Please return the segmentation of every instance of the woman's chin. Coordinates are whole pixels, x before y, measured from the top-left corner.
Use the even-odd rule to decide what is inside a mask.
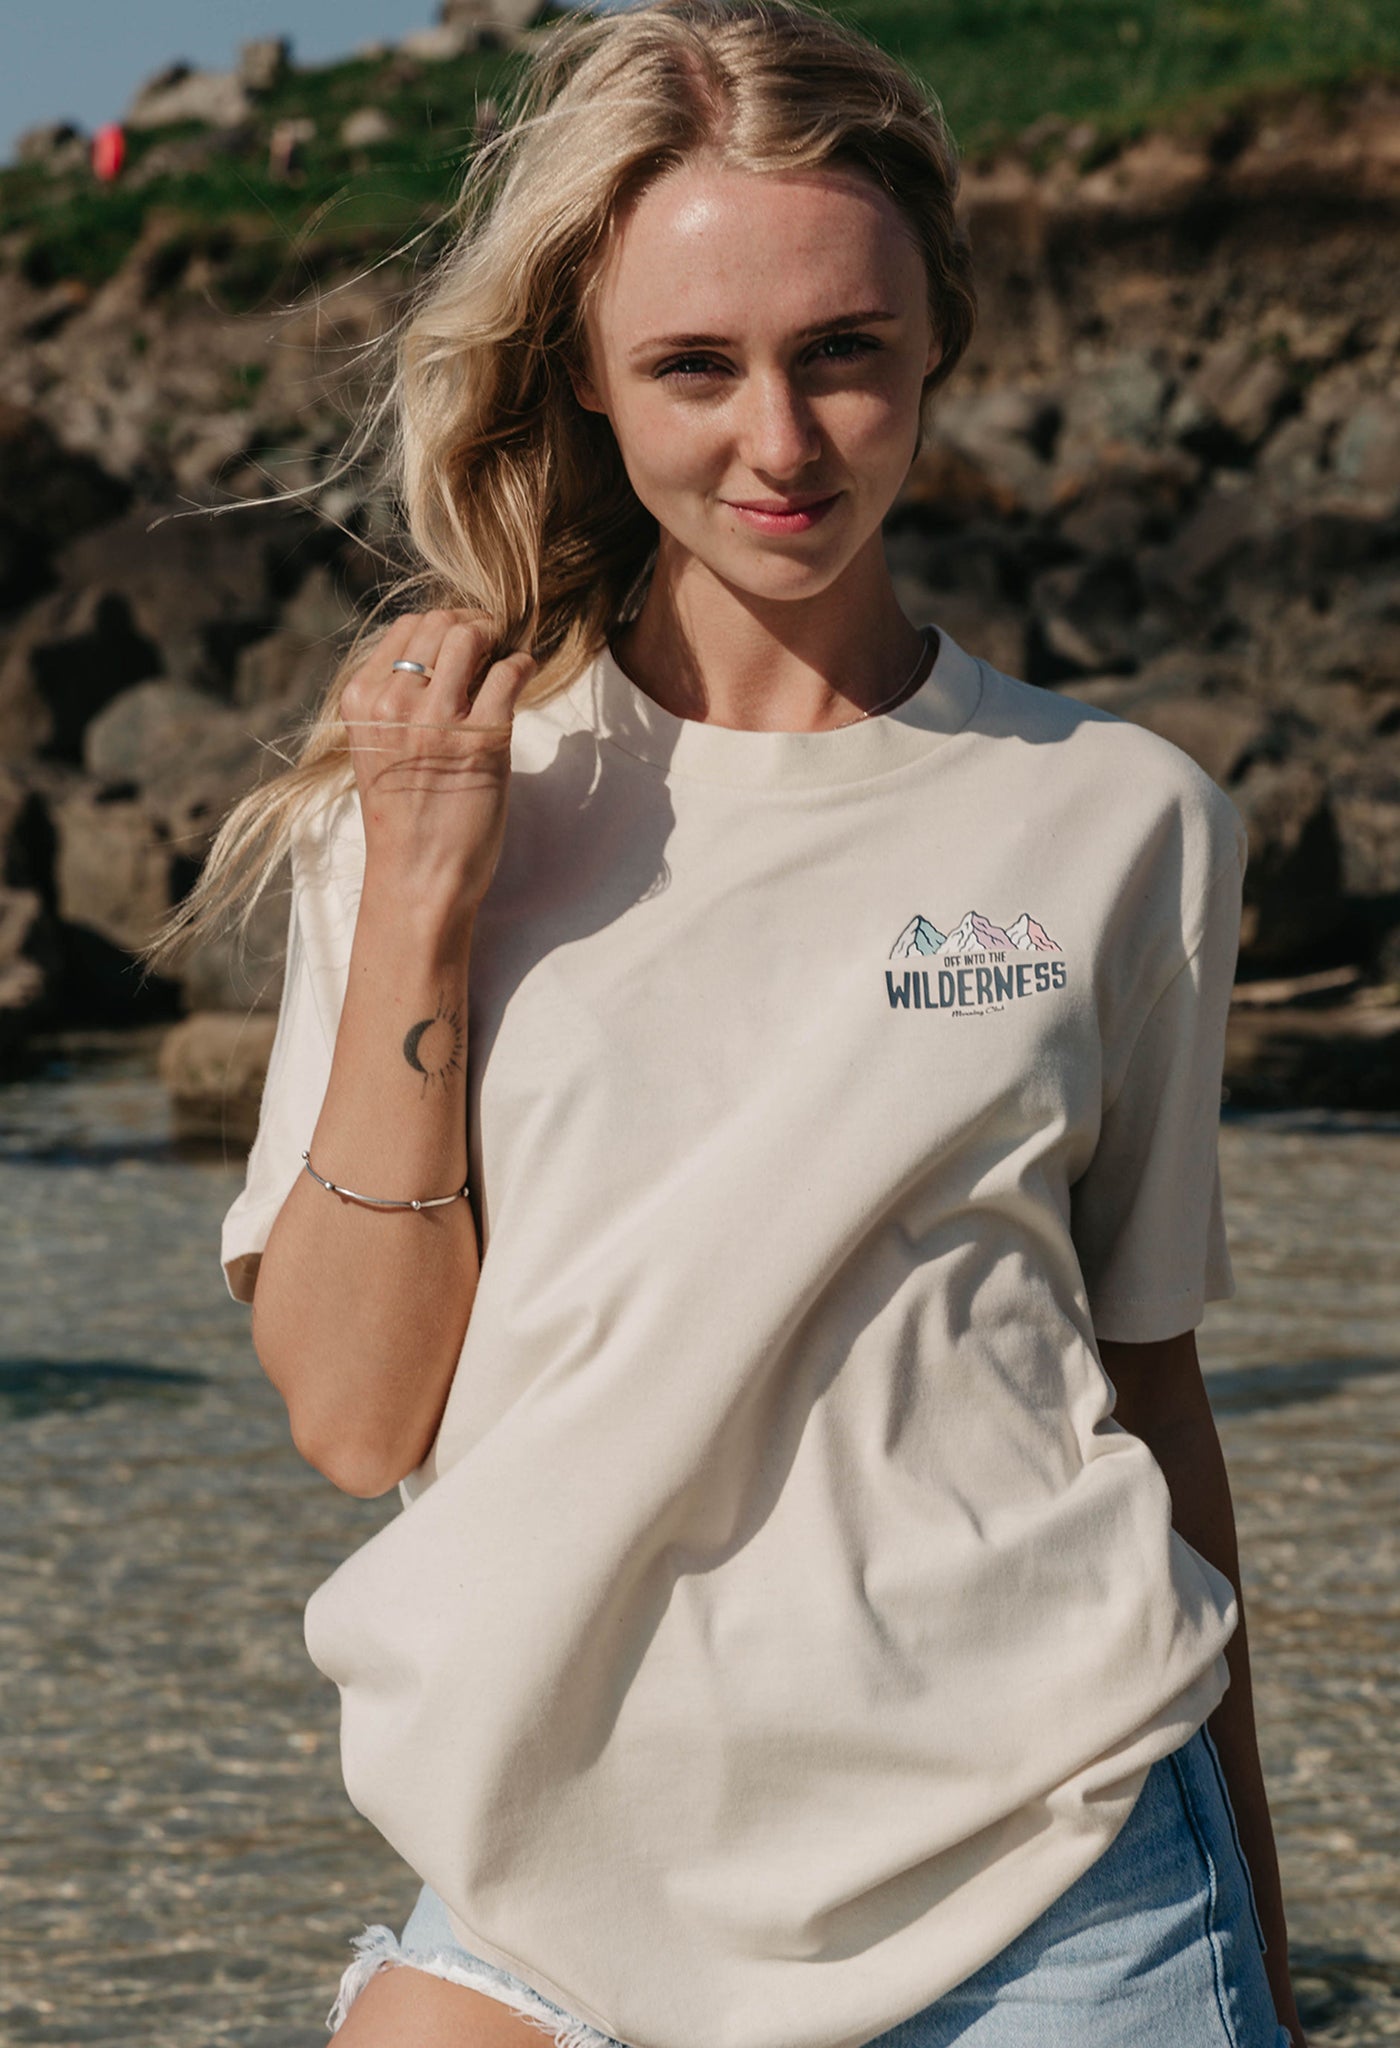
[[[731,588],[750,598],[791,602],[818,597],[838,581],[850,563],[850,550],[814,549],[800,555],[797,549],[781,547],[757,547],[712,563],[712,571]]]

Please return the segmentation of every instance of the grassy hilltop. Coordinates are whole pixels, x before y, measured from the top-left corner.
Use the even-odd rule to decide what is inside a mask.
[[[41,286],[68,280],[94,285],[113,273],[158,212],[162,231],[183,254],[209,258],[228,309],[250,309],[341,262],[383,250],[389,237],[410,234],[437,215],[469,153],[479,106],[508,90],[520,56],[488,51],[433,63],[394,52],[292,72],[257,102],[253,120],[226,134],[190,125],[131,134],[129,163],[117,186],[99,190],[84,168],[15,167],[0,172],[0,263]],[[976,157],[1031,129],[1038,152],[1054,151],[1068,127],[1080,153],[1105,151],[1149,125],[1215,123],[1248,99],[1331,86],[1365,73],[1400,74],[1400,13],[1391,0],[1222,0],[1199,6],[1169,0],[848,0],[835,11],[864,28],[935,84],[965,153]],[[314,122],[294,182],[278,181],[269,172],[269,139],[278,122]],[[370,147],[346,147],[339,132],[347,116],[368,106],[385,114],[393,132]]]

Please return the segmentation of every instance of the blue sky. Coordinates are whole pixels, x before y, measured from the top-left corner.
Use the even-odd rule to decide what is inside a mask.
[[[86,130],[120,116],[140,82],[176,58],[209,68],[230,68],[241,41],[275,32],[291,37],[296,59],[310,63],[346,55],[362,42],[390,39],[436,19],[436,0],[0,0],[0,161],[10,161],[16,136],[27,127],[58,119],[75,120]]]

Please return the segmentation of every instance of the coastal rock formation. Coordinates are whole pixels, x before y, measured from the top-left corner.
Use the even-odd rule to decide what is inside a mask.
[[[962,202],[976,251],[981,320],[969,357],[935,404],[886,544],[904,606],[1002,668],[1140,722],[1189,753],[1237,801],[1250,837],[1238,1028],[1231,1037],[1236,1099],[1278,1100],[1319,1088],[1349,1102],[1400,1103],[1393,1019],[1400,1003],[1400,319],[1390,282],[1400,256],[1400,90],[1372,82],[1106,148],[1035,136],[965,168]],[[316,295],[274,322],[228,303],[250,251],[234,230],[201,235],[155,206],[114,273],[96,285],[0,261],[0,724],[8,777],[0,803],[0,1056],[15,1059],[28,1029],[144,1015],[275,1005],[284,895],[260,909],[255,959],[240,968],[231,940],[139,993],[122,960],[193,880],[222,812],[290,748],[383,572],[388,512],[374,489],[333,462],[364,387],[343,365],[393,321],[408,275],[324,255]],[[399,132],[359,75],[330,132],[366,163]],[[285,61],[265,50],[223,84],[287,119]],[[157,135],[150,150],[241,148],[212,99],[201,131]],[[1250,986],[1291,988],[1346,971],[1328,1004],[1249,1003]],[[448,10],[441,27],[456,36],[494,32],[474,5]],[[429,57],[386,52],[385,80]]]

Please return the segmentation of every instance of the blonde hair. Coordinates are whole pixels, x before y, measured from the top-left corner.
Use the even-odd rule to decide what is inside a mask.
[[[396,335],[391,470],[419,567],[392,595],[420,606],[471,607],[490,621],[497,651],[529,647],[539,665],[520,701],[536,705],[565,688],[641,601],[656,546],[656,524],[633,493],[606,418],[579,405],[569,372],[584,363],[584,317],[614,220],[650,181],[700,154],[752,173],[843,165],[867,172],[891,194],[914,232],[925,261],[931,323],[942,352],[925,394],[949,376],[970,341],[976,306],[966,237],[954,218],[957,157],[936,96],[858,32],[793,0],[657,0],[630,13],[568,19],[546,33],[504,127],[475,153],[456,207],[457,234]],[[310,799],[331,800],[354,783],[339,698],[377,630],[369,627],[333,676],[289,769],[247,792],[222,820],[199,879],[141,957],[162,967],[245,898],[239,932],[288,848],[297,816]]]

